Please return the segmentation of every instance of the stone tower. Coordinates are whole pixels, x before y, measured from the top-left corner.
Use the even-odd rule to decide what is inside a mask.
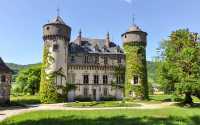
[[[123,45],[126,56],[126,77],[125,92],[125,96],[129,97],[132,96],[136,96],[141,98],[142,99],[148,99],[148,88],[147,73],[146,54],[147,37],[147,33],[141,30],[137,25],[132,25],[134,26],[129,27],[128,31],[123,34],[122,35]]]
[[[47,24],[46,23],[43,27],[43,35],[44,45],[43,60],[42,75],[40,91],[44,97],[42,98],[47,98],[44,102],[50,98],[55,98],[53,97],[48,97],[48,93],[53,91],[58,90],[60,94],[63,92],[55,87],[61,86],[65,86],[66,85],[67,75],[67,67],[68,49],[68,45],[70,40],[71,32],[71,28],[67,25],[65,23],[60,16],[58,16],[55,18]],[[52,90],[48,90],[49,87]]]

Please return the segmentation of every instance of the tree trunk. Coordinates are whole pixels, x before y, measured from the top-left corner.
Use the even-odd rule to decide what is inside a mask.
[[[190,104],[190,106],[193,102],[193,98],[192,100],[191,93],[190,92],[186,92],[185,95],[184,104]]]

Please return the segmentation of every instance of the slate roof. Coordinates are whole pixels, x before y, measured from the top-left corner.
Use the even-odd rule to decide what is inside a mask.
[[[123,50],[119,47],[121,46],[116,45],[114,42],[110,42],[110,47],[108,48],[107,49],[104,45],[105,39],[94,39],[82,37],[81,39],[82,41],[82,45],[78,45],[77,42],[78,44],[78,38],[71,42],[70,41],[69,49],[69,53],[90,53],[107,54],[124,54]]]
[[[142,31],[139,26],[135,25],[131,26],[130,26],[128,30],[129,31]]]
[[[56,17],[48,23],[53,24],[61,24],[66,25],[62,18],[60,16],[56,16]]]
[[[12,71],[4,62],[0,56],[0,72],[12,73]]]

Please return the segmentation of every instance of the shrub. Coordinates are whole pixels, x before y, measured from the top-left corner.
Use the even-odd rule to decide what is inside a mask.
[[[116,97],[110,96],[104,96],[100,97],[100,100],[103,101],[113,101],[117,100]]]
[[[77,101],[84,102],[88,101],[92,101],[91,97],[90,96],[86,96],[78,95],[80,96],[76,96],[75,99]]]

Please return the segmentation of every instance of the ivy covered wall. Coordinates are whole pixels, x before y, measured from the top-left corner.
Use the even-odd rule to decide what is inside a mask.
[[[124,48],[126,56],[126,68],[125,92],[125,96],[127,97],[131,97],[131,94],[134,92],[136,96],[141,98],[142,99],[148,99],[148,88],[147,75],[146,58],[146,50],[145,45],[138,42],[129,42],[131,43],[126,43],[124,44]],[[136,76],[137,76],[139,81],[138,80],[139,84],[137,85],[135,85],[131,82],[133,82],[133,77]]]
[[[58,95],[55,83],[54,84],[55,78],[53,74],[47,74],[45,70],[49,67],[50,64],[54,61],[49,52],[49,46],[50,45],[46,44],[43,51],[43,62],[41,71],[41,75],[40,92],[40,99],[42,103],[53,103],[57,102],[58,99]]]

